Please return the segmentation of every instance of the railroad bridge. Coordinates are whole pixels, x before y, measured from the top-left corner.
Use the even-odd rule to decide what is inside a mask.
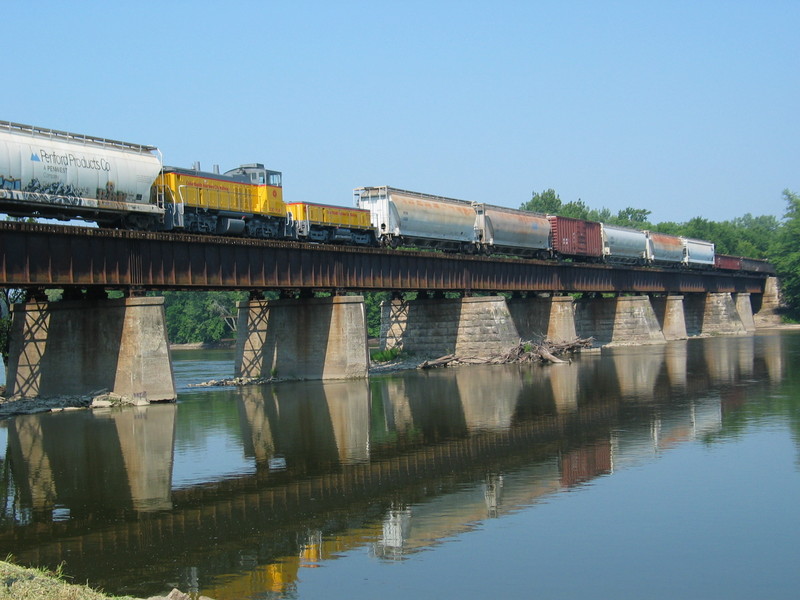
[[[309,244],[224,237],[209,237],[11,222],[0,222],[0,287],[26,288],[32,301],[14,307],[7,380],[8,395],[41,396],[87,393],[101,388],[152,401],[176,399],[168,348],[162,298],[144,296],[145,291],[233,289],[250,291],[250,300],[239,304],[235,376],[298,379],[358,378],[368,376],[369,361],[363,297],[355,294],[367,291],[398,292],[382,306],[381,344],[384,348],[399,347],[423,356],[502,352],[522,339],[594,337],[598,344],[654,343],[700,335],[752,333],[756,326],[774,324],[778,282],[768,274],[650,268]],[[64,288],[65,300],[49,303],[41,293],[48,288]],[[266,290],[281,290],[281,300],[266,301],[260,293]],[[126,298],[110,300],[104,292],[123,289]],[[415,300],[403,300],[399,292],[421,292]],[[330,297],[313,297],[316,291],[331,292]]]

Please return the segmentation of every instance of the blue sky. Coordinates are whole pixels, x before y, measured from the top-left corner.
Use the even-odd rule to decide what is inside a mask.
[[[720,221],[748,214],[783,216],[785,187],[800,193],[800,1],[593,2],[437,1],[369,2],[148,2],[7,2],[3,9],[4,91],[0,119],[159,146],[168,165],[232,168],[242,163],[259,162],[284,173],[285,199],[350,205],[354,186],[383,185],[518,208],[533,192],[553,188],[565,202],[579,198],[592,208],[647,208],[653,221],[685,221],[697,215]]]

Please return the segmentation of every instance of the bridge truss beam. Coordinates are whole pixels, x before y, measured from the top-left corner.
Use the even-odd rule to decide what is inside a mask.
[[[2,222],[0,226],[0,286],[25,288],[92,287],[127,289],[241,289],[245,290],[290,289],[353,291],[388,290],[402,291],[415,290],[470,292],[522,292],[673,293],[714,292],[763,293],[766,275],[602,265],[378,249],[286,242],[123,231],[32,223]]]

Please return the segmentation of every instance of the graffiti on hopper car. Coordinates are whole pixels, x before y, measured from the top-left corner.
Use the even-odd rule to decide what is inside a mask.
[[[19,178],[15,178],[3,175],[0,175],[0,189],[9,190],[15,190],[17,191],[21,190],[21,181]]]

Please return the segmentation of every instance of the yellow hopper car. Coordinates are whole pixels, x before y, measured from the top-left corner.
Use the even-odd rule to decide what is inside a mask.
[[[374,245],[376,241],[374,230],[372,225],[369,211],[362,209],[302,202],[295,202],[286,205],[291,228],[298,239],[326,243],[351,243],[359,245]]]

